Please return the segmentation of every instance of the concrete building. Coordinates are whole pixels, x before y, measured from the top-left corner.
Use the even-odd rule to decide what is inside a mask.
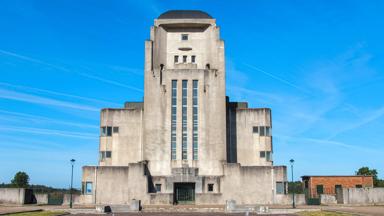
[[[203,11],[169,11],[158,16],[150,30],[150,39],[145,42],[144,102],[126,102],[124,108],[106,108],[101,111],[100,158],[98,166],[83,166],[83,194],[81,198],[83,203],[106,204],[127,204],[133,199],[140,200],[144,204],[181,204],[185,203],[204,204],[223,204],[231,198],[240,204],[273,204],[279,194],[284,194],[286,190],[286,166],[273,166],[272,129],[271,112],[270,108],[248,108],[247,102],[230,102],[226,95],[224,42],[220,37],[220,29],[216,24],[216,20]]]
[[[362,188],[373,187],[373,176],[366,176],[356,175],[354,176],[302,176],[302,180],[304,184],[304,190],[307,197],[312,198],[319,198],[321,194],[332,195],[336,195],[338,193],[342,194],[342,188]]]

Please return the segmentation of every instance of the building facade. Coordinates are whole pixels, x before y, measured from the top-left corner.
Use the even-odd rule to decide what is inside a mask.
[[[109,108],[101,110],[100,158],[98,166],[83,166],[83,189],[82,202],[98,204],[124,204],[133,199],[141,200],[142,204],[180,204],[184,203],[207,204],[224,204],[226,200],[232,199],[244,204],[274,204],[276,195],[286,193],[286,166],[273,166],[272,129],[271,110],[267,108],[248,108],[247,102],[230,102],[226,95],[224,42],[220,37],[220,30],[211,16],[201,11],[168,11],[159,16],[150,30],[150,39],[145,42],[144,97],[144,102],[126,102],[124,108]]]
[[[333,195],[337,195],[338,193],[342,194],[342,188],[360,188],[373,187],[373,176],[365,176],[357,175],[355,176],[302,176],[303,185],[306,196],[310,198],[319,198],[321,194]]]

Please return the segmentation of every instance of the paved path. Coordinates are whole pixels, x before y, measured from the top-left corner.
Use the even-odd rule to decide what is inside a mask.
[[[384,206],[326,206],[321,208],[324,210],[326,210],[342,212],[351,213],[364,216],[384,216]]]
[[[0,205],[0,215],[6,215],[4,214],[14,213],[30,211],[35,211],[42,210],[42,208],[38,206],[21,206],[13,205],[15,206],[9,205]]]

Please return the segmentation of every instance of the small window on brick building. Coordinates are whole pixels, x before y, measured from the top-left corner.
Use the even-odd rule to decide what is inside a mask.
[[[155,187],[156,188],[156,192],[161,192],[161,184],[156,184]]]
[[[364,187],[360,184],[359,184],[354,187],[358,188],[360,188]]]
[[[181,40],[186,41],[188,40],[188,34],[182,34],[181,36]]]
[[[194,63],[196,62],[196,57],[197,56],[193,55],[191,57],[191,62]]]
[[[265,158],[266,154],[265,155],[265,151],[260,151],[260,158]]]
[[[316,190],[318,195],[323,194],[324,193],[324,189],[323,185],[316,185]]]
[[[208,192],[213,192],[214,188],[214,184],[208,184]]]
[[[174,57],[174,63],[178,63],[179,61],[179,57],[180,56],[176,55]]]
[[[187,63],[187,56],[185,54],[183,57],[183,63]]]
[[[119,133],[119,127],[113,127],[113,133]]]

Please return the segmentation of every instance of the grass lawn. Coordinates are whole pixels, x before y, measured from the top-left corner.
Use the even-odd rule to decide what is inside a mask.
[[[9,215],[16,216],[55,216],[64,214],[66,212],[56,211],[38,211],[34,212],[30,212],[20,213],[11,214]]]
[[[315,212],[301,212],[297,213],[298,215],[303,216],[353,216],[352,214],[342,213],[326,211],[317,211]]]

